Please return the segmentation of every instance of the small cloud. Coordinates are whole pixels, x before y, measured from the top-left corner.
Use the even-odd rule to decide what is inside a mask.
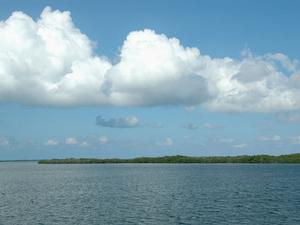
[[[148,123],[139,124],[139,126],[147,127],[152,128],[162,128],[163,126],[163,124],[162,123],[158,123],[146,122]]]
[[[215,129],[222,128],[222,126],[221,125],[209,123],[206,123],[202,126],[208,129]]]
[[[240,148],[238,149],[246,148],[248,145],[244,143],[243,144],[239,144],[232,146],[235,148]]]
[[[34,140],[30,139],[26,141],[25,140],[25,144],[29,145],[33,145],[36,144]]]
[[[84,141],[79,145],[83,147],[89,146],[87,145],[89,144],[85,141]]]
[[[267,57],[270,59],[278,62],[281,63],[282,67],[290,72],[295,72],[297,71],[297,67],[298,61],[296,60],[292,60],[288,57],[285,55],[281,53],[276,53],[274,54],[267,54]]]
[[[235,139],[231,138],[222,138],[218,140],[218,142],[225,143],[231,143],[235,141]]]
[[[186,111],[190,112],[195,110],[196,108],[196,106],[186,106],[185,109]]]
[[[161,128],[164,126],[160,123],[153,123],[155,124],[150,124],[149,127],[154,128]]]
[[[298,137],[291,137],[290,139],[293,145],[294,144],[300,144],[300,136],[296,136]]]
[[[10,144],[8,139],[5,137],[0,137],[0,146],[8,146]]]
[[[100,143],[103,144],[107,144],[109,140],[108,139],[106,136],[101,136],[99,139]]]
[[[73,145],[78,144],[78,143],[77,139],[73,137],[68,137],[70,138],[66,138],[65,143],[65,144],[69,145]]]
[[[189,123],[185,125],[184,126],[185,129],[194,130],[199,128],[200,127],[196,124],[192,123]]]
[[[272,135],[274,136],[266,137],[258,137],[257,139],[260,141],[280,141],[281,139],[282,138],[278,135]]]
[[[162,146],[172,146],[173,145],[173,141],[170,137],[166,137],[163,141],[159,142],[157,142],[157,145]]]
[[[278,115],[278,119],[284,122],[295,123],[299,123],[300,121],[300,113],[298,112],[291,112],[287,113],[282,113]]]
[[[106,119],[101,116],[98,116],[96,119],[96,123],[98,126],[114,128],[132,128],[140,126],[140,122],[138,118],[135,116],[122,117],[118,118],[114,118]]]
[[[53,139],[48,139],[50,140],[46,140],[48,141],[44,144],[47,146],[54,146],[59,144],[59,142],[58,141]]]

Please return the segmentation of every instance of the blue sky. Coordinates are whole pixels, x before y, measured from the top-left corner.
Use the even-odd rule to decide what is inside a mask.
[[[300,90],[299,67],[297,62],[300,58],[300,31],[296,22],[300,20],[299,1],[193,1],[88,1],[83,4],[78,1],[1,1],[0,19],[5,25],[0,26],[0,86],[0,143],[0,159],[30,159],[70,157],[124,157],[170,155],[180,154],[193,155],[285,154],[299,152],[300,144]],[[45,88],[56,84],[62,79],[61,87],[54,96]],[[93,92],[94,84],[100,77],[107,80]],[[44,58],[56,60],[53,68]],[[14,11],[21,11],[23,15],[11,16]],[[63,11],[71,12],[70,16],[61,16]],[[67,73],[72,73],[69,79],[63,80]],[[93,97],[103,90],[104,95]],[[58,37],[64,39],[60,42],[55,42]],[[191,50],[185,48],[194,47],[198,50]],[[86,78],[87,74],[93,74],[93,77]],[[174,36],[180,43],[172,41]],[[108,92],[110,98],[103,97]],[[103,122],[97,121],[100,115]],[[44,10],[48,5],[52,9]],[[12,76],[15,80],[9,83]],[[43,11],[44,19],[40,19]]]

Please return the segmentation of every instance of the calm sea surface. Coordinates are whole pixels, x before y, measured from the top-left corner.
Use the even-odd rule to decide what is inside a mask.
[[[39,165],[34,162],[18,163],[0,163],[0,225],[68,224],[81,224],[85,225],[102,224],[183,224],[252,225],[300,225],[300,165],[252,165],[230,164],[115,164],[77,165]]]

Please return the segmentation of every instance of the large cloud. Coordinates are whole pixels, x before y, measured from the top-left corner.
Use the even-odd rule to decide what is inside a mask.
[[[0,101],[9,101],[35,105],[68,106],[92,105],[97,106],[109,105],[120,106],[190,105],[202,105],[210,110],[221,111],[245,111],[266,112],[295,110],[300,109],[300,73],[297,69],[297,62],[291,60],[283,54],[267,54],[263,56],[253,56],[248,53],[238,60],[230,58],[214,58],[201,54],[197,48],[186,48],[181,45],[178,39],[168,37],[162,34],[157,34],[151,30],[136,31],[129,33],[120,51],[120,61],[113,65],[108,59],[96,55],[93,51],[91,42],[73,23],[69,12],[52,11],[48,6],[42,13],[39,19],[35,21],[29,16],[21,12],[15,12],[5,21],[0,22]]]
[[[5,101],[15,101],[29,104],[48,105],[60,105],[64,106],[73,105],[82,105],[105,104],[107,99],[99,90],[104,80],[105,73],[112,66],[109,62],[93,55],[91,43],[87,36],[83,35],[73,24],[69,12],[65,12],[53,11],[49,8],[45,8],[40,17],[36,22],[30,17],[21,12],[14,12],[7,20],[0,23],[0,100]]]
[[[223,65],[217,67],[220,71],[217,73],[212,73],[207,79],[216,85],[217,95],[215,98],[205,104],[209,109],[220,111],[251,111],[262,112],[283,111],[299,109],[300,107],[300,88],[294,80],[298,78],[299,74],[296,70],[290,68],[296,66],[296,62],[293,62],[284,55],[279,53],[272,55],[268,54],[260,57],[256,57],[249,54],[240,60],[228,59],[228,62],[224,65],[225,59],[223,61]],[[286,70],[286,75],[281,71]],[[282,70],[278,69],[282,66]]]
[[[120,55],[120,62],[112,67],[107,74],[107,79],[102,87],[102,91],[104,91],[111,100],[113,104],[120,105],[153,105],[176,104],[199,104],[209,97],[206,81],[197,72],[199,65],[200,54],[198,50],[194,48],[186,48],[182,47],[177,39],[173,38],[169,39],[164,35],[159,35],[150,30],[131,32],[124,43]]]

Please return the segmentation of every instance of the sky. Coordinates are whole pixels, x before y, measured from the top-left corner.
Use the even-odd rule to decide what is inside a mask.
[[[65,0],[55,1],[33,0],[0,0],[0,160],[11,159],[36,159],[78,157],[89,157],[108,158],[112,157],[129,158],[140,156],[182,155],[201,156],[258,154],[286,154],[300,152],[300,73],[299,62],[300,56],[299,1],[233,1],[229,0],[223,1],[140,1],[136,0],[120,1],[77,1]]]

